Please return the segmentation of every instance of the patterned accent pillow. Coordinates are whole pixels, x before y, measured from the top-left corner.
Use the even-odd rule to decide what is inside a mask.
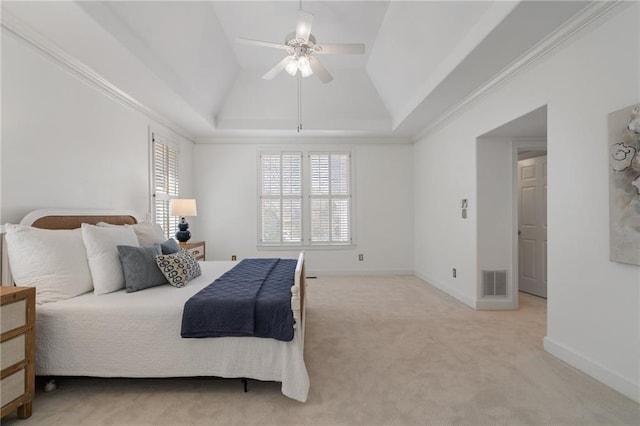
[[[162,273],[171,285],[177,287],[183,287],[191,280],[201,274],[201,268],[194,256],[189,252],[181,248],[180,251],[176,253],[167,255],[160,255],[156,257],[156,262]]]

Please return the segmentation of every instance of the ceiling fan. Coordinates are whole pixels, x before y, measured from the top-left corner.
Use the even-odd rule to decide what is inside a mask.
[[[333,77],[314,55],[325,54],[365,54],[365,45],[361,43],[343,43],[317,44],[315,38],[311,32],[311,27],[314,15],[299,8],[297,15],[296,31],[286,35],[284,44],[243,38],[236,39],[239,43],[286,50],[289,54],[261,77],[270,81],[284,69],[294,77],[299,70],[302,78],[314,74],[324,83],[332,81]]]

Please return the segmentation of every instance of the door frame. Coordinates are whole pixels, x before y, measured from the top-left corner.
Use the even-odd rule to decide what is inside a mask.
[[[518,309],[519,277],[519,238],[518,234],[519,226],[519,209],[518,178],[518,157],[521,152],[531,150],[546,151],[548,157],[547,144],[547,138],[520,138],[513,140],[511,145],[512,165],[511,181],[512,205],[512,272],[512,289],[514,293],[514,309]]]

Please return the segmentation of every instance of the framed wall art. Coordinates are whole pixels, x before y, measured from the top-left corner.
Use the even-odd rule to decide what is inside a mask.
[[[608,123],[610,206],[610,261],[640,265],[640,103],[614,112],[609,114]]]

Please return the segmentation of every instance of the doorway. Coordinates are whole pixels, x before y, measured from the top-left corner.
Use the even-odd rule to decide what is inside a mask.
[[[478,292],[477,309],[518,309],[520,290],[546,298],[546,207],[547,107],[543,106],[504,124],[477,138],[478,264]],[[486,285],[484,277],[494,271],[506,272],[507,291],[501,295],[486,293],[484,289]]]

